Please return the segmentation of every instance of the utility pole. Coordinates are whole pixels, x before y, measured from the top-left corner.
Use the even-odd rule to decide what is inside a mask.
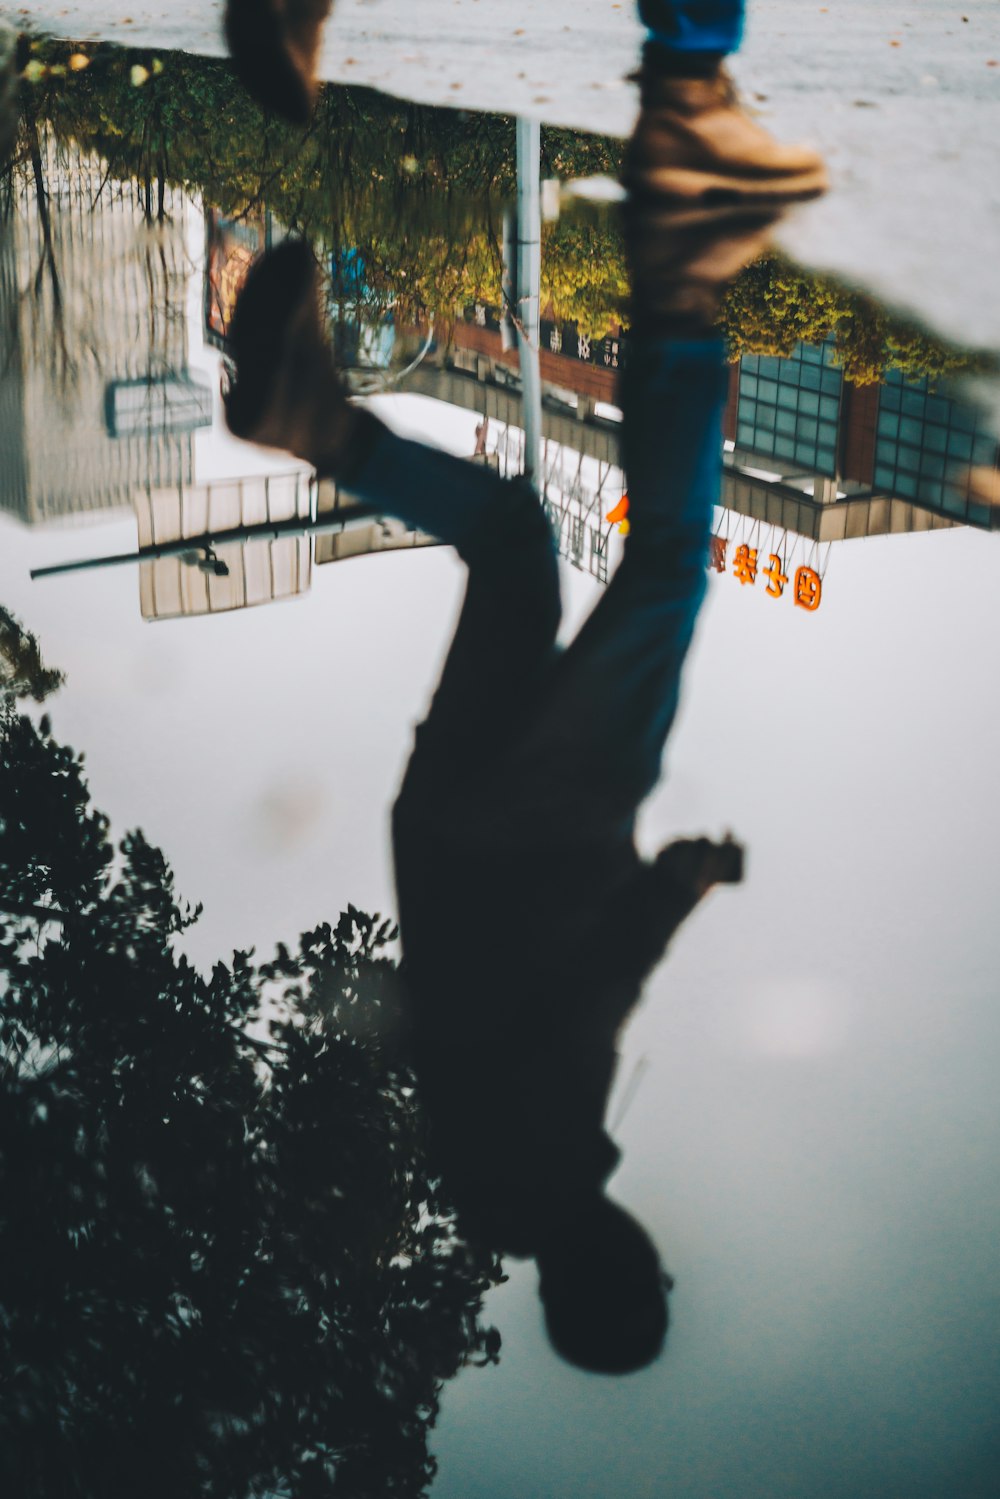
[[[502,332],[505,348],[518,347],[522,388],[524,432],[524,475],[538,488],[540,473],[541,435],[541,387],[539,355],[541,237],[540,126],[538,121],[518,117],[516,121],[516,152],[517,192],[515,213],[506,215],[504,235],[504,305]]]

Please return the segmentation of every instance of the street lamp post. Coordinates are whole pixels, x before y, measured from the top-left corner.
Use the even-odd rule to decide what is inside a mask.
[[[540,480],[541,427],[541,387],[539,355],[541,235],[540,126],[538,121],[518,117],[516,121],[516,149],[517,193],[515,214],[506,218],[504,240],[504,304],[503,327],[505,346],[518,348],[524,415],[524,474],[537,488]]]

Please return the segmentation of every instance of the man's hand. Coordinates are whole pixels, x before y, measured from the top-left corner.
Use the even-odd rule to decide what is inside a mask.
[[[706,838],[677,840],[662,850],[656,861],[656,868],[673,883],[689,893],[696,902],[718,883],[736,884],[742,882],[744,870],[744,849],[728,832],[722,842],[714,842]]]

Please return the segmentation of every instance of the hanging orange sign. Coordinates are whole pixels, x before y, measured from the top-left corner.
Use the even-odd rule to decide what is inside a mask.
[[[794,601],[797,606],[812,612],[819,608],[822,595],[822,581],[818,573],[810,567],[801,567],[796,570],[794,589]]]
[[[782,571],[783,565],[782,560],[778,554],[770,553],[769,558],[769,567],[764,571],[764,575],[769,581],[766,591],[770,597],[780,597],[785,586],[788,582],[788,576]]]
[[[795,605],[814,613],[820,606],[822,595],[822,579],[820,573],[812,567],[802,566],[795,571],[793,593]],[[755,586],[758,569],[758,549],[741,542],[735,549],[732,572],[742,586]],[[768,567],[761,569],[764,578],[768,580],[766,591],[768,597],[781,598],[790,579],[784,570],[785,562],[780,554],[772,552],[768,554]],[[729,539],[721,535],[711,535],[707,564],[708,568],[721,574],[726,571]]]
[[[746,544],[741,544],[736,549],[733,572],[742,586],[754,584],[756,579],[758,554],[757,549],[752,549]]]

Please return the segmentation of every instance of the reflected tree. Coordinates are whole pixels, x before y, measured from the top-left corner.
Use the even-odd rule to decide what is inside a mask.
[[[777,254],[769,254],[748,267],[729,289],[723,305],[722,324],[733,360],[749,353],[789,357],[800,342],[817,345],[833,338],[836,362],[852,385],[880,384],[890,369],[900,370],[906,377],[934,382],[959,373],[984,372],[995,367],[995,359],[983,351],[966,351],[947,344],[912,322],[892,315],[870,296],[821,274],[815,274]]]
[[[514,128],[511,119],[397,101],[363,88],[325,88],[306,132],[260,113],[224,61],[90,44],[82,55],[73,43],[33,40],[33,76],[25,120],[44,121],[57,138],[100,153],[109,179],[136,183],[147,217],[162,217],[166,188],[179,185],[232,216],[270,210],[282,225],[312,240],[334,264],[350,253],[365,266],[365,298],[373,315],[393,311],[399,324],[435,318],[438,338],[446,337],[448,323],[468,302],[500,303],[502,206],[515,188]],[[984,356],[950,347],[915,325],[889,313],[870,297],[772,254],[745,270],[726,296],[721,323],[734,359],[744,354],[789,355],[799,342],[835,341],[837,361],[852,384],[878,383],[890,368],[930,381],[991,366]],[[598,337],[628,321],[624,247],[617,222],[564,220],[543,227],[542,297],[553,316],[578,324],[580,333]],[[622,142],[547,125],[542,130],[542,172],[563,178],[619,172]],[[67,70],[74,53],[88,62],[78,74]],[[25,128],[21,148],[30,156],[30,129]]]
[[[400,325],[436,319],[439,335],[455,312],[471,300],[499,303],[502,274],[502,206],[516,186],[513,119],[397,101],[364,88],[324,88],[306,131],[260,113],[225,61],[89,45],[82,55],[69,43],[36,41],[32,107],[61,141],[74,141],[106,160],[108,179],[135,183],[144,203],[151,204],[151,184],[181,186],[230,216],[252,216],[267,208],[285,228],[310,238],[334,264],[350,254],[364,267],[366,309],[372,316],[392,311]],[[544,171],[564,177],[617,169],[621,143],[546,126],[542,136]],[[604,333],[609,325],[603,304],[591,329],[595,269],[578,263],[575,243],[564,256],[562,237],[547,232],[546,259],[559,260],[553,276],[564,294],[577,269],[588,290],[573,311],[589,331]],[[89,57],[87,68],[67,73],[67,60],[73,55]],[[133,83],[137,68],[145,82]]]
[[[13,145],[17,127],[17,36],[4,21],[0,19],[0,169],[5,164]]]
[[[64,679],[61,672],[46,667],[42,660],[38,642],[8,610],[0,605],[0,701],[4,695],[11,698],[30,697],[40,703],[61,686]]]
[[[242,952],[203,977],[178,950],[178,938],[200,913],[179,901],[165,856],[136,831],[114,845],[106,818],[91,805],[80,757],[18,708],[9,690],[0,705],[0,1295],[0,1473],[4,1492],[26,1496],[140,1494],[156,1496],[367,1496],[423,1494],[434,1473],[428,1442],[443,1382],[466,1363],[496,1361],[500,1338],[479,1321],[483,1292],[500,1278],[499,1263],[467,1246],[425,1161],[423,1128],[401,1029],[391,923],[351,909],[261,965]]]

